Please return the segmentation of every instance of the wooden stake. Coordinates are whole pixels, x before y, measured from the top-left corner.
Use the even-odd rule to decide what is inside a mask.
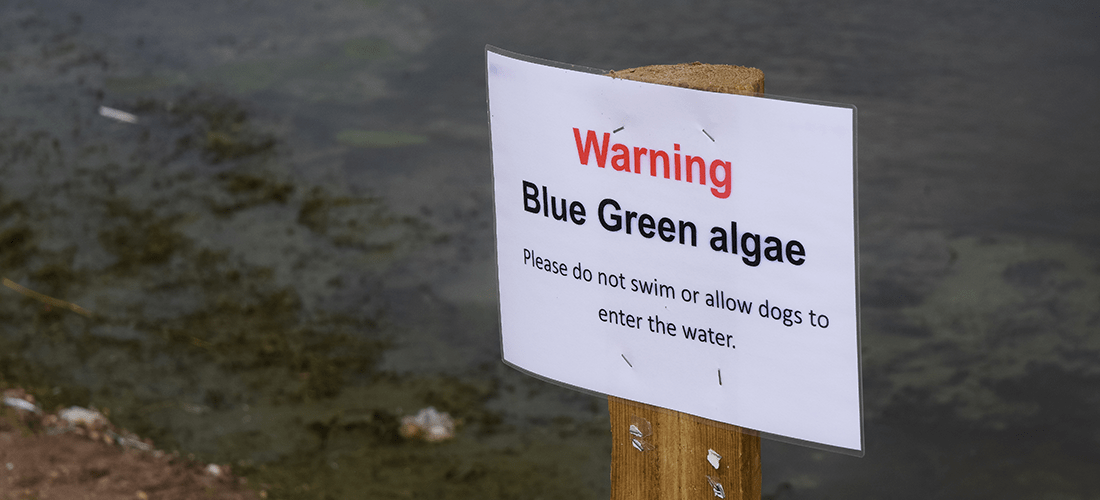
[[[712,65],[696,62],[672,65],[659,65],[612,71],[607,75],[616,78],[723,93],[750,95],[764,93],[764,74],[760,69],[728,65]]]
[[[611,500],[664,500],[697,499],[760,500],[761,494],[760,439],[758,434],[683,413],[609,396],[608,400],[613,439],[611,474]],[[751,94],[764,93],[764,74],[759,69],[736,66],[691,63],[665,66],[651,66],[610,72],[611,77],[724,93]]]
[[[760,441],[758,434],[741,431],[734,427],[690,415],[615,397],[609,397],[609,409],[613,438],[611,476],[613,500],[663,500],[723,498],[729,500],[759,500],[761,495]]]

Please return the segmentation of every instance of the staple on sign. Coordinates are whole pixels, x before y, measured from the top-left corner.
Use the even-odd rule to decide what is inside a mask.
[[[625,362],[632,368],[633,367],[632,365],[629,361],[625,356],[626,355],[622,354],[621,355]]]
[[[625,127],[624,126],[620,126],[620,127],[614,130],[613,129],[613,133],[616,133],[622,130],[624,130]]]
[[[647,439],[651,434],[652,425],[646,419],[636,416],[632,416],[629,431],[632,437],[631,442],[632,446],[639,451],[645,451],[652,450],[654,447]]]
[[[707,460],[711,464],[713,468],[717,470],[719,468],[719,464],[722,457],[716,451],[712,449],[708,449]]]
[[[633,438],[631,441],[634,448],[639,451],[643,452],[653,450],[654,446],[646,440],[639,438]]]
[[[713,490],[714,496],[724,500],[725,497],[724,489],[722,484],[717,482],[712,478],[708,475],[707,478],[708,482]]]
[[[702,129],[702,131],[706,136],[712,140],[712,142],[716,142],[714,138],[704,129]]]

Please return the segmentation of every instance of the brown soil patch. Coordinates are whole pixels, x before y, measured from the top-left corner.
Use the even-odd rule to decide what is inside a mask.
[[[124,446],[112,442],[107,434],[83,427],[62,430],[42,423],[51,417],[0,405],[0,500],[36,500],[67,499],[92,500],[206,499],[249,500],[265,497],[263,493],[257,494],[221,467],[216,475],[200,463],[162,452]]]

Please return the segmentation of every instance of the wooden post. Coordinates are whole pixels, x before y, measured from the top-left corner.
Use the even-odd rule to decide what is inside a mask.
[[[613,439],[611,474],[611,500],[664,500],[697,499],[759,500],[761,495],[760,439],[758,434],[686,414],[610,396],[608,400]],[[651,66],[610,72],[611,77],[724,93],[751,94],[764,93],[764,74],[759,69],[736,66],[691,63],[674,65]]]

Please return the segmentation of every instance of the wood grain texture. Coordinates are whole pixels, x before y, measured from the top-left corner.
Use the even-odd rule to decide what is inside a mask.
[[[756,433],[682,413],[615,397],[608,397],[613,439],[611,474],[612,500],[705,499],[717,498],[714,486],[719,484],[726,500],[760,500],[761,493],[760,438]],[[721,457],[716,468],[707,460],[711,450]]]
[[[608,76],[623,79],[716,92],[751,95],[764,92],[764,74],[760,69],[729,65],[714,65],[696,62],[671,65],[658,65],[611,71]]]
[[[608,396],[609,410],[613,439],[611,475],[611,500],[653,500],[708,499],[719,498],[715,485],[720,485],[722,496],[730,500],[759,500],[761,495],[760,439],[758,434],[686,414],[619,398]],[[611,77],[718,92],[750,95],[764,92],[764,74],[759,69],[734,66],[692,63],[664,66],[652,66],[609,72]],[[716,468],[707,460],[711,450],[721,457]]]

